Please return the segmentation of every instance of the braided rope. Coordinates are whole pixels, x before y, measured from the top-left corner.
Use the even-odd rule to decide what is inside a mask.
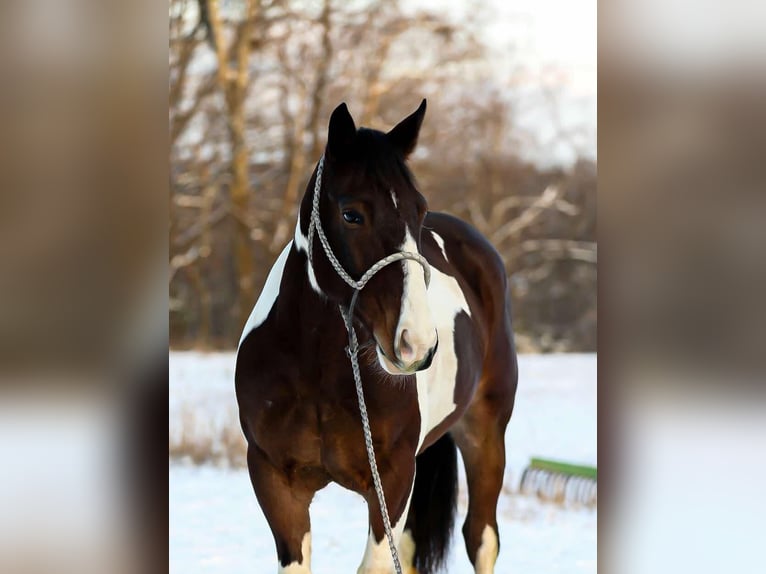
[[[366,450],[383,521],[384,528],[396,573],[402,574],[402,569],[394,539],[383,488],[377,465],[372,438],[372,433],[363,392],[358,356],[358,343],[356,333],[353,327],[353,309],[358,291],[356,291],[349,309],[349,313],[342,313],[345,325],[349,335],[349,345],[346,350],[351,363],[362,421]]]
[[[324,163],[324,155],[319,161],[313,194],[312,209],[308,234],[308,251],[309,261],[313,264],[313,234],[317,234],[324,251],[337,274],[351,287],[356,290],[361,290],[367,283],[380,269],[398,260],[409,259],[418,262],[424,269],[426,286],[430,284],[430,266],[425,258],[420,253],[402,252],[394,253],[381,259],[366,271],[358,281],[353,279],[346,271],[338,260],[333,251],[322,227],[319,212],[319,204]]]
[[[366,450],[376,493],[381,511],[385,532],[395,568],[396,574],[403,574],[394,539],[383,488],[377,465],[368,413],[364,396],[358,358],[359,349],[357,336],[353,324],[353,313],[360,292],[376,273],[391,263],[407,259],[416,261],[423,267],[426,285],[430,284],[430,266],[425,258],[418,253],[398,252],[382,258],[367,270],[357,282],[346,271],[335,256],[322,227],[319,215],[319,203],[324,162],[324,155],[319,161],[313,195],[312,210],[308,235],[308,251],[309,265],[313,265],[313,236],[316,231],[325,253],[336,272],[354,291],[348,310],[339,307],[349,338],[349,344],[345,349],[351,363],[362,421]]]

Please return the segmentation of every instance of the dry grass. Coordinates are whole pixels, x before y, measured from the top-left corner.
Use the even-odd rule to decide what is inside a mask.
[[[171,460],[180,461],[197,465],[208,464],[238,468],[246,468],[246,443],[240,427],[238,417],[234,415],[227,417],[221,425],[213,425],[208,421],[200,419],[190,407],[183,407],[169,438],[169,456]]]
[[[169,456],[171,460],[196,465],[213,465],[234,468],[246,468],[246,456],[247,446],[239,424],[239,418],[233,412],[224,418],[221,424],[214,424],[207,418],[201,418],[190,406],[183,406],[171,429],[169,443]],[[597,504],[595,486],[580,485],[580,480],[573,479],[566,481],[564,476],[552,481],[542,480],[538,481],[532,480],[520,488],[516,487],[519,482],[506,475],[501,495],[509,499],[532,496],[559,507],[576,507],[595,508]],[[459,495],[459,503],[464,509],[467,505],[467,494],[465,485],[461,484]]]

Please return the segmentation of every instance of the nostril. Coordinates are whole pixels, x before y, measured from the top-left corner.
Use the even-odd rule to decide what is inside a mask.
[[[419,366],[417,370],[419,371],[427,369],[431,366],[438,346],[438,341],[437,344],[429,350],[426,356],[422,362]]]
[[[412,360],[414,353],[412,346],[409,341],[409,334],[407,329],[403,329],[400,335],[399,345],[398,348],[398,352],[400,359],[404,361],[408,361]]]

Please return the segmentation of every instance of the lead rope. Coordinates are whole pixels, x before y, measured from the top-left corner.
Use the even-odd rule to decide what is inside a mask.
[[[367,454],[375,489],[380,507],[385,531],[395,568],[396,574],[403,574],[394,540],[383,489],[377,465],[368,414],[364,397],[358,357],[359,350],[357,337],[353,324],[353,312],[360,292],[373,276],[384,267],[397,261],[408,259],[416,261],[423,267],[426,285],[430,284],[430,267],[426,259],[418,253],[398,252],[381,259],[366,271],[358,281],[354,280],[345,270],[335,256],[324,233],[319,216],[319,202],[324,161],[324,155],[319,161],[313,194],[312,210],[308,234],[308,252],[309,264],[313,264],[313,236],[316,231],[325,253],[336,272],[354,291],[348,310],[339,307],[349,338],[349,344],[345,349],[351,363],[361,417]]]

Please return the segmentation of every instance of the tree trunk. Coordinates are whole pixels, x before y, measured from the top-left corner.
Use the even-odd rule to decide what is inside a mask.
[[[228,127],[232,153],[230,171],[231,175],[230,196],[233,209],[242,214],[248,214],[250,194],[249,175],[249,151],[246,140],[245,102],[249,85],[249,58],[253,25],[257,14],[258,0],[247,0],[245,8],[245,17],[241,24],[237,27],[231,49],[227,50],[224,40],[218,0],[212,0],[208,7],[208,14],[216,48],[216,54],[218,62],[218,80],[224,95],[228,113]],[[236,308],[239,324],[244,325],[255,302],[253,252],[249,229],[246,224],[239,222],[235,227],[234,248],[238,279],[238,296]]]

